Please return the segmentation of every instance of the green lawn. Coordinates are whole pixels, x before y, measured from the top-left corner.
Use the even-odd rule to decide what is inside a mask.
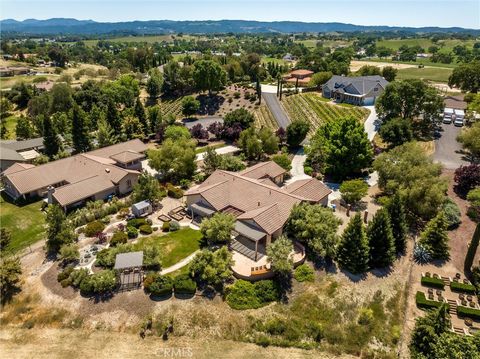
[[[270,57],[263,57],[262,59],[262,63],[267,63],[271,62],[275,64],[283,65],[290,64],[282,59],[281,59]]]
[[[13,252],[16,252],[44,238],[45,234],[44,223],[45,225],[45,216],[41,209],[41,201],[35,202],[21,206],[18,206],[12,203],[7,196],[2,193],[2,197],[0,199],[0,224],[2,228],[6,228],[11,232],[12,236],[11,242],[7,248]]]
[[[11,116],[9,116],[4,119],[2,119],[2,122],[6,122],[5,123],[8,133],[7,139],[16,139],[16,124],[18,119],[19,118],[13,115]]]
[[[188,256],[200,248],[200,243],[201,235],[200,231],[189,228],[183,228],[178,231],[162,236],[152,236],[141,238],[138,241],[135,245],[136,249],[140,250],[147,245],[153,245],[159,248],[162,255],[162,267],[166,268],[171,266]]]
[[[405,69],[399,69],[396,78],[401,80],[404,79],[409,79],[411,78],[428,80],[438,82],[448,82],[448,79],[451,74],[453,70],[445,68],[409,68]]]

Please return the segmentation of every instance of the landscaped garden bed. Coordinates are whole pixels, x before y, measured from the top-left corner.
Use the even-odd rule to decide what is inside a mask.
[[[471,294],[475,294],[476,292],[476,288],[474,285],[470,284],[461,283],[453,281],[451,282],[450,283],[450,287],[452,291],[459,292],[463,292]]]
[[[428,300],[423,292],[417,291],[416,296],[416,303],[418,307],[424,309],[428,309],[437,308],[441,306],[441,305],[445,303],[443,302]]]
[[[468,317],[474,319],[480,320],[480,310],[478,309],[465,307],[463,306],[458,306],[457,308],[457,312],[458,316],[463,317]]]
[[[442,279],[438,278],[423,276],[421,279],[421,284],[425,286],[437,288],[442,289],[444,289],[445,285]]]

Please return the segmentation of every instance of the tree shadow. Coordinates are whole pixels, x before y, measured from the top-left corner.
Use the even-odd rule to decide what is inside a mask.
[[[171,299],[173,295],[173,292],[168,293],[163,295],[154,295],[153,293],[149,295],[150,300],[157,302],[165,301]]]
[[[196,112],[200,115],[214,115],[220,108],[223,103],[224,103],[225,99],[223,96],[215,95],[210,95],[212,96],[202,94],[202,95],[197,96],[196,100],[197,99],[200,103],[200,107],[198,111]]]
[[[340,272],[344,274],[345,276],[349,278],[349,280],[355,283],[357,283],[366,279],[367,275],[367,273],[354,274],[344,269],[340,269]]]
[[[370,271],[371,274],[378,278],[385,278],[391,275],[392,271],[392,267],[386,267],[382,268],[375,268],[371,270]]]

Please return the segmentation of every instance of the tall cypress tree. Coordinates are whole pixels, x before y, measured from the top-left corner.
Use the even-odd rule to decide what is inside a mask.
[[[361,216],[358,212],[350,221],[343,233],[341,241],[337,250],[337,260],[340,266],[341,267],[355,274],[362,273],[368,270],[369,252],[368,240]]]
[[[107,106],[106,119],[109,124],[113,130],[115,135],[118,136],[116,137],[121,136],[122,130],[122,123],[120,115],[117,110],[115,102],[113,100],[109,100]]]
[[[72,109],[71,115],[72,131],[72,140],[74,149],[77,153],[90,151],[91,147],[90,136],[88,130],[85,117],[85,113],[76,103]]]
[[[390,266],[395,259],[395,243],[390,222],[390,219],[386,209],[379,209],[370,223],[367,230],[367,234],[369,242],[370,252],[370,268],[381,268]]]
[[[55,129],[53,128],[50,117],[46,116],[43,121],[43,142],[45,149],[45,153],[51,160],[61,149],[61,143],[57,133]]]
[[[135,105],[134,112],[135,117],[137,117],[142,126],[144,135],[148,135],[149,133],[149,126],[147,118],[144,107],[140,99],[141,98],[137,98]]]
[[[392,230],[393,235],[395,242],[395,248],[397,253],[403,253],[406,247],[407,227],[404,205],[400,196],[397,192],[392,198],[387,208],[389,214]]]
[[[433,259],[449,260],[449,249],[448,242],[449,240],[447,232],[447,223],[445,219],[443,211],[440,211],[437,216],[428,222],[426,227],[422,234],[419,242],[429,251]]]

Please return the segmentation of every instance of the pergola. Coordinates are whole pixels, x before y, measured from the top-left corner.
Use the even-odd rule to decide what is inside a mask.
[[[138,251],[136,252],[120,253],[116,255],[116,258],[114,268],[119,274],[120,284],[120,289],[126,289],[139,288],[143,280],[143,251]]]
[[[252,259],[257,262],[258,258],[258,251],[259,243],[262,239],[266,237],[266,233],[244,222],[236,220],[235,225],[234,232],[243,237],[253,242],[255,246],[254,253],[254,257],[250,259]],[[248,253],[242,253],[242,249],[244,249],[244,252],[248,252],[253,251],[248,246],[244,244],[239,242],[239,244],[246,248],[233,248],[250,258]]]

